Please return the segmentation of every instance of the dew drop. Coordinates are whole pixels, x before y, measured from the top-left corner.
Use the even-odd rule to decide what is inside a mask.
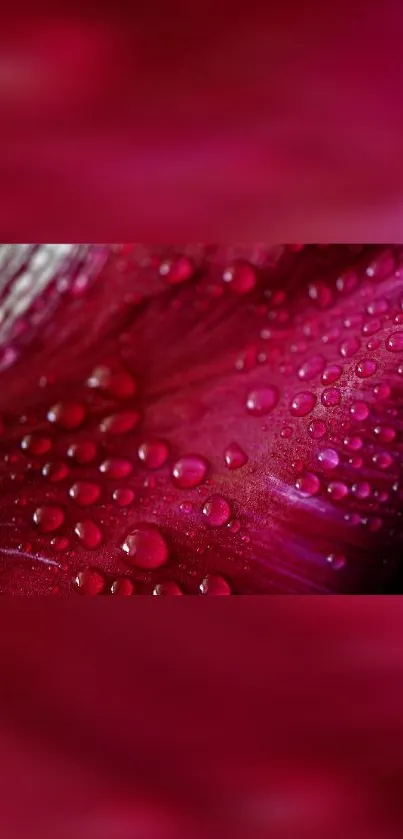
[[[358,283],[358,278],[356,274],[352,271],[347,271],[340,275],[336,281],[336,286],[339,292],[344,293],[348,293],[352,291],[356,287]]]
[[[321,397],[321,401],[324,407],[334,407],[340,404],[341,398],[341,393],[340,388],[336,387],[330,387],[325,389],[322,393]]]
[[[63,524],[65,520],[65,516],[63,511],[59,506],[45,505],[36,509],[33,515],[33,520],[39,531],[43,533],[49,533],[58,530]]]
[[[363,325],[361,330],[364,335],[373,335],[380,330],[382,325],[380,319],[377,319],[368,321]]]
[[[337,571],[343,569],[346,565],[346,559],[344,555],[335,553],[331,553],[326,557],[326,561],[333,569]]]
[[[91,482],[83,481],[79,481],[72,485],[69,491],[70,497],[80,506],[90,506],[96,502],[99,499],[101,492],[99,485]]]
[[[290,408],[289,409],[291,414],[298,417],[302,417],[308,415],[312,411],[316,404],[317,398],[311,391],[301,391],[294,396],[290,404]]]
[[[277,388],[272,386],[268,386],[252,390],[247,397],[246,405],[248,412],[254,416],[260,417],[269,413],[277,406],[279,396]]]
[[[380,469],[384,470],[389,468],[393,464],[393,460],[392,456],[387,452],[379,452],[374,455],[372,459],[375,466]]]
[[[223,274],[223,279],[235,293],[242,294],[250,292],[255,287],[257,280],[255,269],[247,262],[240,260],[226,268]]]
[[[106,460],[100,465],[99,469],[101,473],[105,474],[108,478],[117,480],[125,478],[132,473],[133,469],[132,463],[129,460],[120,458],[111,458]]]
[[[385,426],[376,426],[374,429],[374,433],[377,438],[383,443],[392,442],[396,437],[396,432],[393,428]]]
[[[163,536],[160,531],[155,525],[147,523],[140,523],[126,538],[122,545],[122,549],[126,556],[129,563],[144,569],[150,569],[157,568],[165,564],[168,558],[168,546]]]
[[[130,505],[133,501],[135,499],[135,495],[134,491],[128,488],[122,488],[116,489],[113,493],[113,499],[119,507],[126,507]]]
[[[88,549],[95,549],[103,542],[103,535],[96,523],[90,520],[84,520],[86,521],[76,523],[74,531],[81,543]]]
[[[167,581],[157,584],[154,588],[152,594],[156,596],[179,596],[183,595],[183,592],[179,585],[173,581]]]
[[[207,523],[212,527],[219,527],[228,523],[231,517],[231,509],[227,500],[221,495],[216,494],[207,499],[202,508],[202,513]]]
[[[389,336],[386,342],[386,348],[391,352],[395,353],[403,351],[403,331],[400,330]]]
[[[115,435],[126,433],[133,430],[139,422],[139,416],[137,412],[132,411],[130,412],[123,412],[106,417],[100,424],[100,430],[104,433]]]
[[[391,394],[391,389],[389,385],[385,383],[380,383],[374,386],[372,393],[375,399],[378,402],[388,399]]]
[[[337,501],[341,500],[347,496],[348,492],[348,487],[342,482],[337,481],[329,483],[327,489],[327,493],[333,500]]]
[[[231,594],[231,590],[227,581],[220,575],[211,574],[205,577],[200,584],[199,589],[200,593],[204,595],[226,596]]]
[[[134,591],[134,586],[131,580],[125,577],[116,579],[111,585],[110,590],[111,595],[128,596],[133,595]]]
[[[169,454],[169,450],[168,446],[164,441],[156,439],[150,439],[142,442],[138,449],[138,457],[147,468],[152,469],[157,469],[163,466],[167,461]]]
[[[174,484],[180,488],[193,488],[199,486],[204,480],[206,476],[208,467],[207,461],[202,457],[198,455],[189,455],[181,458],[174,464],[172,472],[172,477]]]
[[[318,281],[310,284],[308,288],[308,293],[311,300],[315,302],[317,306],[321,309],[326,309],[332,304],[333,300],[333,293],[331,288],[326,284],[322,281]]]
[[[357,451],[363,448],[363,441],[361,437],[354,435],[352,436],[348,436],[343,439],[343,444],[348,451]]]
[[[338,453],[334,449],[328,448],[324,448],[318,452],[317,456],[318,460],[324,468],[330,470],[335,469],[339,465],[340,459]]]
[[[366,308],[368,314],[373,315],[381,315],[386,313],[389,309],[389,305],[388,301],[384,298],[379,298],[381,299],[374,300],[369,303]]]
[[[159,270],[160,275],[168,285],[177,285],[190,279],[194,273],[194,267],[191,261],[187,256],[183,255],[178,257],[164,260],[160,265]]]
[[[358,338],[354,336],[352,336],[341,343],[339,349],[341,355],[345,358],[349,358],[353,356],[360,348],[361,344]]]
[[[290,426],[286,426],[281,429],[281,437],[284,439],[290,439],[293,435],[293,428]]]
[[[319,492],[320,488],[320,482],[317,476],[313,473],[308,472],[299,476],[296,481],[295,485],[297,490],[301,492],[304,495],[310,497],[315,495]]]
[[[95,569],[87,568],[76,575],[74,582],[75,587],[79,594],[94,596],[102,594],[105,588],[105,580],[102,574]]]
[[[326,425],[323,421],[319,420],[313,420],[309,423],[308,430],[309,434],[315,439],[320,439],[324,437],[326,433]]]
[[[127,371],[112,371],[108,366],[100,365],[94,369],[87,382],[89,387],[98,389],[109,395],[118,399],[126,399],[132,397],[136,392],[136,383],[133,377]]]
[[[357,401],[350,407],[349,412],[353,420],[360,422],[365,420],[369,415],[369,408],[366,402],[361,401]]]
[[[322,384],[331,384],[339,380],[343,372],[342,366],[335,364],[330,364],[324,371],[321,377]]]
[[[41,455],[49,452],[52,446],[52,442],[50,438],[38,435],[26,435],[21,442],[21,448],[26,451],[33,455]]]
[[[42,475],[47,478],[48,478],[51,483],[57,483],[65,479],[69,474],[69,470],[66,464],[62,461],[57,461],[51,462],[45,464],[42,469]]]
[[[377,371],[377,366],[376,362],[372,359],[364,359],[359,362],[356,366],[355,371],[357,376],[361,378],[367,378],[373,375]]]
[[[81,442],[72,444],[67,451],[67,455],[78,464],[85,464],[94,460],[97,454],[97,449],[95,444],[90,441],[83,441]]]
[[[83,405],[76,403],[60,402],[53,406],[48,412],[47,417],[50,422],[65,430],[73,430],[78,428],[83,423],[85,416],[85,410]]]
[[[371,489],[372,491],[371,485],[367,482],[358,482],[352,486],[351,493],[357,498],[361,500],[367,499],[371,494]]]
[[[231,470],[235,470],[243,467],[248,461],[248,457],[242,449],[236,442],[231,442],[226,448],[224,452],[224,460],[227,467]]]
[[[306,381],[311,381],[323,371],[325,366],[325,358],[321,355],[315,355],[303,363],[298,370],[298,376],[301,380]]]

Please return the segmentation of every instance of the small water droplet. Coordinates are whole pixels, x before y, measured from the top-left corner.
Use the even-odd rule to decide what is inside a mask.
[[[172,475],[173,482],[180,488],[193,488],[199,486],[204,480],[206,476],[208,468],[207,461],[202,457],[198,455],[188,455],[179,459],[173,466]]]
[[[101,492],[99,485],[91,482],[83,481],[79,481],[72,485],[69,491],[70,497],[80,506],[90,506],[95,503],[99,499]]]
[[[119,507],[124,507],[128,506],[132,503],[135,498],[135,494],[134,491],[128,488],[119,488],[114,491],[112,496],[114,501],[116,502]]]
[[[376,319],[365,322],[361,330],[364,335],[373,335],[380,330],[382,325],[380,319]]]
[[[364,421],[369,415],[369,409],[368,404],[362,401],[358,401],[350,406],[349,413],[353,420],[360,422]]]
[[[318,460],[324,468],[330,470],[335,469],[339,465],[340,459],[338,453],[334,449],[328,448],[324,448],[318,452],[317,456]]]
[[[154,588],[152,594],[156,596],[179,596],[183,595],[183,592],[179,585],[173,581],[168,580],[162,583],[157,584]]]
[[[168,547],[164,537],[155,525],[147,523],[141,523],[128,535],[122,545],[122,550],[126,554],[127,560],[130,564],[146,569],[151,569],[159,567],[165,564],[168,558]]]
[[[159,273],[160,275],[168,285],[177,285],[190,279],[194,273],[194,266],[190,259],[185,255],[164,260],[159,267]]]
[[[337,481],[329,483],[327,488],[327,492],[332,499],[336,501],[340,500],[347,496],[348,492],[348,487],[342,482]]]
[[[33,455],[41,455],[49,452],[52,446],[52,442],[50,438],[38,435],[26,435],[21,442],[21,448],[26,451]]]
[[[67,451],[67,455],[78,464],[85,464],[94,460],[97,454],[97,449],[94,443],[90,441],[82,441],[71,445],[70,445]]]
[[[361,437],[354,435],[348,436],[343,439],[343,444],[347,450],[352,451],[356,451],[360,450],[363,446],[363,441]]]
[[[269,413],[277,406],[279,396],[277,388],[270,386],[258,388],[251,391],[247,397],[246,406],[249,413],[256,417],[260,417]]]
[[[298,477],[295,484],[297,490],[301,492],[304,495],[310,497],[315,495],[319,492],[320,488],[320,482],[318,478],[315,474],[310,472],[306,472]]]
[[[133,465],[129,460],[121,458],[111,458],[104,461],[99,467],[100,472],[106,475],[108,478],[117,480],[125,478],[133,472]]]
[[[325,389],[322,393],[321,397],[321,401],[324,407],[328,408],[330,407],[334,407],[340,404],[341,398],[341,393],[340,388],[336,387],[330,387]]]
[[[317,398],[311,391],[301,391],[294,396],[290,404],[290,408],[289,409],[291,414],[298,417],[302,417],[308,415],[312,411],[316,404]]]
[[[352,494],[357,498],[361,500],[367,499],[371,494],[371,489],[372,491],[371,485],[367,482],[359,482],[352,485],[351,490]]]
[[[227,596],[231,594],[231,590],[227,581],[220,575],[211,574],[205,577],[200,584],[199,589],[200,593],[204,595]]]
[[[255,269],[247,262],[239,260],[226,268],[223,274],[223,279],[235,293],[242,294],[250,292],[255,287],[257,280]]]
[[[248,459],[247,455],[242,449],[236,442],[231,442],[226,448],[224,452],[224,460],[227,467],[231,470],[235,470],[243,467],[247,463]]]
[[[349,358],[353,356],[360,349],[361,343],[357,337],[353,336],[348,338],[340,344],[339,351],[341,356],[345,358]]]
[[[377,369],[377,365],[374,359],[364,359],[359,362],[356,366],[355,371],[357,376],[361,378],[367,378],[371,376],[375,373]]]
[[[323,421],[319,420],[312,420],[308,426],[308,431],[311,436],[315,439],[320,439],[324,437],[326,433],[326,425]]]
[[[69,470],[66,464],[62,461],[58,461],[54,462],[50,462],[45,464],[42,469],[42,475],[47,478],[48,478],[51,483],[57,483],[65,479],[69,474]]]
[[[166,462],[169,456],[169,449],[167,443],[161,440],[155,439],[150,439],[142,442],[138,448],[138,457],[148,469],[157,469],[163,466]]]
[[[86,521],[76,523],[74,530],[75,533],[84,546],[89,549],[95,549],[103,542],[103,535],[96,523],[90,520],[84,520]]]
[[[393,459],[391,455],[387,452],[379,452],[375,454],[372,458],[373,462],[377,468],[384,470],[389,468],[393,464]]]
[[[111,584],[110,591],[112,595],[124,596],[128,596],[133,595],[134,591],[134,586],[131,580],[127,577],[123,577],[117,579]]]
[[[389,385],[385,383],[380,383],[374,386],[372,393],[374,397],[377,402],[384,401],[390,397],[391,393],[391,389]]]
[[[389,351],[394,353],[403,351],[403,331],[398,331],[391,335],[390,335],[386,342],[386,347]]]
[[[74,583],[76,589],[80,594],[94,596],[102,594],[105,588],[105,580],[103,575],[95,569],[88,568],[79,572],[75,578]]]
[[[85,410],[83,405],[76,403],[60,402],[53,406],[48,412],[47,417],[50,422],[65,430],[73,430],[78,428],[83,422],[85,418]]]
[[[330,364],[324,371],[321,377],[322,384],[331,384],[339,380],[343,372],[342,366],[335,364]]]
[[[100,430],[104,433],[114,435],[123,434],[133,430],[139,422],[139,414],[134,411],[129,412],[123,412],[109,416],[103,419],[100,425]]]
[[[51,505],[45,505],[36,509],[33,515],[33,520],[39,531],[43,533],[47,533],[54,532],[62,526],[65,520],[65,516],[63,511],[60,507]]]
[[[286,426],[281,429],[281,437],[284,439],[289,439],[292,437],[293,433],[293,428],[290,426]]]
[[[109,395],[118,399],[126,399],[132,397],[136,392],[136,383],[133,377],[127,371],[113,371],[108,367],[104,365],[100,365],[94,369],[87,382],[89,387],[98,389]]]
[[[323,371],[325,366],[325,358],[321,355],[315,355],[310,358],[301,365],[298,370],[298,376],[301,380],[306,381],[311,381]]]
[[[333,301],[333,292],[330,286],[322,281],[317,281],[310,284],[308,288],[308,293],[311,300],[315,302],[319,309],[324,309],[329,308]]]
[[[377,438],[382,442],[386,443],[391,442],[396,438],[396,432],[393,428],[385,426],[376,426],[374,429],[374,433]]]
[[[202,511],[204,518],[211,527],[219,527],[228,523],[231,517],[231,509],[227,500],[222,495],[216,494],[207,499],[203,506]]]
[[[346,559],[344,555],[335,553],[331,553],[326,557],[326,561],[331,565],[333,569],[337,571],[343,569],[346,565]]]

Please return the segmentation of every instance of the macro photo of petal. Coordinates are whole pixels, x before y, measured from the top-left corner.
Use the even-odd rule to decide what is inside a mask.
[[[278,245],[260,243],[241,245],[199,243],[159,245],[126,244],[0,245],[0,592],[5,594],[120,595],[342,594],[399,593],[403,582],[401,565],[403,492],[403,247],[391,245]]]

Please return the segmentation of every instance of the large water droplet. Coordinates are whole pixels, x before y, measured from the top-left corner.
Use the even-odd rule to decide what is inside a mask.
[[[97,447],[92,441],[82,441],[71,445],[70,445],[67,451],[67,455],[78,464],[85,464],[94,460],[97,454]]]
[[[157,568],[165,564],[168,558],[168,547],[164,537],[155,525],[147,523],[141,523],[128,535],[122,545],[122,549],[126,556],[129,563],[144,569],[150,569]]]
[[[208,467],[207,461],[202,457],[198,455],[189,455],[181,458],[173,465],[172,476],[174,484],[181,488],[193,488],[199,486],[204,480],[206,476]]]
[[[226,466],[231,470],[235,470],[242,467],[246,464],[248,460],[247,456],[240,446],[235,442],[229,444],[226,448],[224,452],[224,458]]]
[[[376,467],[383,470],[388,468],[393,464],[393,459],[391,455],[387,452],[378,452],[373,456],[372,460]]]
[[[392,442],[396,437],[396,432],[393,428],[386,426],[376,426],[374,429],[374,433],[377,438],[383,443]]]
[[[227,596],[231,594],[231,590],[227,581],[220,575],[207,575],[202,581],[199,587],[200,593],[204,595]]]
[[[317,476],[313,473],[308,472],[299,476],[296,481],[295,485],[297,489],[304,495],[310,497],[315,495],[319,492],[320,488],[320,482]]]
[[[160,275],[168,285],[177,285],[190,279],[194,272],[194,267],[192,261],[186,256],[184,255],[165,260],[160,264],[159,271]]]
[[[74,583],[76,589],[80,594],[94,596],[102,594],[105,588],[105,580],[101,572],[90,568],[88,568],[79,572],[75,578]]]
[[[21,442],[21,448],[26,451],[33,455],[41,455],[46,453],[50,450],[52,446],[52,442],[50,438],[39,435],[26,435]]]
[[[377,365],[374,359],[364,359],[359,362],[356,366],[355,371],[357,376],[361,378],[366,378],[371,377],[375,373],[377,369]]]
[[[65,479],[69,474],[69,470],[66,464],[62,461],[58,461],[45,464],[42,469],[42,475],[47,478],[48,478],[51,483],[57,483]]]
[[[101,492],[99,485],[91,482],[83,481],[79,481],[72,485],[69,491],[69,494],[79,506],[90,506],[96,502],[99,499]]]
[[[377,402],[385,401],[391,394],[391,387],[386,383],[380,383],[375,385],[372,392],[374,397]]]
[[[321,397],[321,401],[324,407],[328,408],[337,406],[341,400],[341,393],[340,388],[336,387],[330,387],[325,389],[322,393]]]
[[[360,422],[365,420],[369,415],[369,409],[368,404],[362,401],[357,401],[350,407],[349,411],[352,418],[356,421]]]
[[[126,399],[132,397],[136,392],[136,383],[133,377],[127,371],[112,371],[108,366],[100,365],[94,369],[87,383],[89,387],[99,389],[105,393],[118,399]]]
[[[139,422],[139,414],[135,411],[131,411],[129,412],[123,412],[106,417],[100,424],[100,430],[104,433],[115,435],[123,434],[133,430]]]
[[[222,495],[216,494],[207,499],[203,506],[202,511],[204,518],[211,527],[219,527],[228,523],[231,517],[231,509],[227,500]]]
[[[240,260],[226,268],[223,274],[223,279],[231,288],[231,290],[239,294],[243,294],[250,291],[255,287],[257,279],[255,269],[248,263]]]
[[[367,482],[358,482],[352,486],[351,491],[353,495],[357,498],[361,500],[367,499],[371,494],[372,489],[370,484]]]
[[[96,523],[90,520],[86,520],[82,522],[77,522],[74,529],[75,533],[84,546],[89,549],[95,549],[103,542],[103,535]]]
[[[50,422],[65,430],[73,430],[79,427],[83,423],[85,416],[85,410],[83,405],[76,403],[60,402],[53,406],[48,412],[47,417]]]
[[[47,533],[54,532],[62,526],[65,520],[65,516],[63,511],[60,507],[51,505],[44,505],[36,509],[33,515],[33,520],[39,531],[43,533]]]
[[[328,494],[333,500],[338,501],[346,497],[348,493],[348,489],[347,485],[339,481],[335,481],[328,484],[327,490]]]
[[[274,409],[278,402],[279,395],[277,388],[270,386],[255,389],[250,392],[247,397],[246,405],[248,412],[254,416],[260,417],[269,413]]]
[[[317,456],[318,460],[324,468],[330,470],[335,469],[339,465],[340,459],[338,453],[334,449],[328,448],[324,448],[318,452]]]
[[[349,358],[356,354],[360,348],[361,344],[358,338],[354,336],[348,338],[340,344],[339,350],[341,355],[345,358]]]
[[[329,364],[324,372],[321,377],[322,384],[332,384],[340,379],[342,374],[343,370],[341,366],[336,364]]]
[[[290,404],[290,408],[289,409],[291,414],[298,417],[302,417],[308,415],[312,411],[316,404],[317,398],[311,391],[301,391],[294,396]]]
[[[115,479],[117,480],[125,478],[133,472],[133,465],[129,460],[121,458],[111,458],[104,461],[99,468],[101,472],[111,479]]]
[[[135,494],[133,490],[129,488],[119,488],[114,491],[112,497],[116,504],[120,507],[127,507],[133,502],[135,498]]]
[[[157,469],[163,466],[167,461],[169,454],[168,444],[161,440],[155,439],[150,439],[142,442],[138,449],[138,457],[148,469]]]
[[[403,331],[397,331],[388,338],[386,342],[386,348],[391,352],[403,352]]]

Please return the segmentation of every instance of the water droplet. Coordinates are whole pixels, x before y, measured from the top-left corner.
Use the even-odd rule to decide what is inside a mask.
[[[341,398],[341,393],[340,388],[336,387],[330,387],[325,389],[322,393],[321,397],[321,401],[324,407],[334,407],[340,404]]]
[[[348,270],[339,276],[336,281],[336,286],[339,292],[344,293],[348,293],[356,287],[358,282],[358,278],[356,274],[352,271]]]
[[[385,383],[380,383],[374,386],[372,393],[374,397],[377,402],[387,400],[391,394],[391,389],[389,385]]]
[[[321,377],[322,384],[331,384],[339,380],[342,374],[343,370],[341,366],[336,364],[329,364],[324,372]]]
[[[342,482],[336,481],[328,484],[327,491],[332,500],[337,501],[343,499],[348,493],[348,487]]]
[[[128,596],[133,595],[134,591],[134,586],[131,580],[126,577],[116,579],[111,585],[110,590],[112,595],[124,596]]]
[[[95,569],[87,568],[77,574],[74,581],[75,587],[80,594],[94,596],[102,594],[105,588],[105,580],[102,574]]]
[[[157,469],[163,466],[166,462],[169,456],[169,450],[168,446],[164,441],[156,439],[150,439],[142,442],[138,449],[138,457],[148,469]]]
[[[48,412],[47,417],[50,422],[65,430],[73,430],[78,428],[83,423],[85,416],[85,410],[82,404],[74,403],[60,402],[53,406]]]
[[[219,527],[228,523],[231,517],[231,509],[229,503],[223,496],[216,494],[207,499],[202,508],[202,512],[208,524],[212,527]]]
[[[298,376],[301,380],[306,381],[311,381],[324,370],[325,364],[325,358],[321,355],[315,355],[303,363],[298,370]]]
[[[226,596],[231,594],[231,590],[229,585],[222,575],[213,575],[207,575],[202,581],[199,587],[200,593],[204,595]]]
[[[255,287],[257,279],[255,269],[247,262],[246,262],[240,260],[226,268],[223,274],[223,279],[235,293],[242,294],[249,292]]]
[[[60,507],[51,505],[45,505],[36,509],[33,515],[33,520],[39,531],[43,533],[47,533],[54,532],[62,526],[65,520],[65,516],[63,511]]]
[[[344,438],[343,443],[346,449],[350,451],[356,451],[360,450],[363,446],[363,441],[361,437],[353,435],[354,436],[348,436]]]
[[[183,591],[181,589],[178,584],[173,581],[167,581],[157,584],[154,588],[152,594],[156,596],[179,596],[183,595]]]
[[[85,464],[94,460],[97,454],[97,449],[95,444],[90,441],[83,441],[70,445],[67,451],[67,455],[77,463],[80,464]]]
[[[42,475],[47,478],[48,478],[51,483],[56,483],[61,481],[65,479],[69,474],[69,470],[66,464],[62,461],[57,461],[45,464],[42,469]]]
[[[117,504],[118,506],[123,507],[129,506],[133,501],[135,499],[135,495],[134,491],[128,488],[122,488],[116,489],[113,493],[113,499]]]
[[[357,376],[361,378],[366,378],[372,376],[377,371],[377,366],[376,362],[372,359],[364,359],[357,364],[355,370]]]
[[[346,560],[345,556],[341,554],[331,553],[326,557],[326,561],[331,565],[334,570],[339,570],[343,569],[346,565]]]
[[[292,437],[293,433],[293,428],[290,426],[286,426],[281,429],[281,437],[284,439],[289,439]]]
[[[251,391],[248,395],[246,405],[248,412],[254,416],[260,417],[269,413],[274,409],[278,402],[279,397],[277,388],[270,386],[258,388]]]
[[[374,428],[374,433],[377,438],[383,443],[392,442],[396,437],[396,432],[393,428],[385,426],[378,426]]]
[[[174,484],[181,488],[193,488],[199,486],[204,480],[206,476],[208,467],[207,461],[202,457],[198,455],[189,455],[181,458],[173,465],[172,476]]]
[[[371,494],[371,485],[367,482],[360,482],[353,485],[351,491],[353,495],[357,498],[361,500],[367,499]]]
[[[155,525],[147,523],[141,523],[128,535],[122,545],[122,549],[126,556],[129,563],[145,569],[151,569],[159,567],[165,564],[168,558],[168,547],[164,537]]]
[[[353,420],[361,422],[365,420],[369,415],[369,408],[366,402],[361,401],[357,401],[350,407],[349,412]]]
[[[386,342],[386,348],[391,352],[403,352],[403,331],[398,331],[391,335],[390,335]]]
[[[313,420],[309,423],[308,430],[309,434],[315,439],[320,439],[324,437],[326,433],[326,425],[323,421],[319,420]]]
[[[190,279],[194,273],[194,267],[191,261],[187,256],[184,255],[165,260],[160,264],[159,271],[160,275],[168,285],[177,285]]]
[[[348,461],[352,468],[359,469],[362,467],[363,463],[363,459],[357,455],[353,455]]]
[[[99,389],[105,393],[118,399],[126,399],[132,397],[136,392],[136,383],[133,377],[127,371],[112,371],[108,366],[100,365],[94,369],[87,382],[89,387]]]
[[[348,358],[353,356],[360,348],[361,344],[358,338],[354,336],[347,339],[341,343],[339,349],[340,353],[344,358]]]
[[[382,325],[380,319],[377,319],[368,321],[363,325],[361,330],[364,335],[373,335],[380,330]]]
[[[308,288],[308,293],[311,300],[315,302],[320,309],[326,309],[333,303],[333,292],[330,286],[322,281],[317,281],[310,284]]]
[[[123,412],[106,417],[100,424],[100,430],[104,433],[108,433],[112,435],[119,435],[133,430],[139,422],[139,414],[134,411],[129,412]]]
[[[298,491],[299,491],[304,495],[310,497],[315,495],[319,492],[320,488],[320,482],[317,476],[313,473],[308,472],[299,476],[296,481],[295,485]]]
[[[69,546],[69,539],[65,537],[61,537],[59,536],[51,539],[50,543],[54,550],[62,552],[63,551],[67,550]]]
[[[101,490],[98,484],[85,481],[79,481],[70,487],[69,494],[79,506],[91,506],[100,498]]]
[[[388,311],[389,307],[388,301],[384,298],[380,298],[372,301],[367,305],[366,310],[370,315],[380,315],[384,314]]]
[[[231,470],[234,470],[242,467],[248,462],[248,457],[242,449],[236,442],[231,442],[226,448],[224,452],[224,458],[226,466]]]
[[[111,458],[106,460],[100,465],[99,470],[109,478],[112,479],[123,479],[132,473],[133,469],[132,463],[129,460],[120,458]]]
[[[103,535],[96,523],[90,520],[87,520],[82,522],[77,522],[74,529],[75,533],[84,546],[89,549],[95,549],[103,542]]]
[[[376,467],[383,470],[388,468],[393,464],[393,459],[391,455],[387,452],[378,452],[373,456],[372,460]]]
[[[27,451],[33,455],[41,455],[46,453],[50,450],[52,446],[52,442],[50,438],[38,435],[26,435],[21,442],[21,448]]]
[[[328,448],[324,448],[318,452],[317,458],[323,467],[330,470],[335,469],[339,465],[340,459],[338,453],[334,449]]]
[[[311,391],[301,391],[294,396],[290,404],[290,408],[289,409],[291,414],[298,417],[302,417],[308,415],[312,411],[316,404],[317,398]]]

